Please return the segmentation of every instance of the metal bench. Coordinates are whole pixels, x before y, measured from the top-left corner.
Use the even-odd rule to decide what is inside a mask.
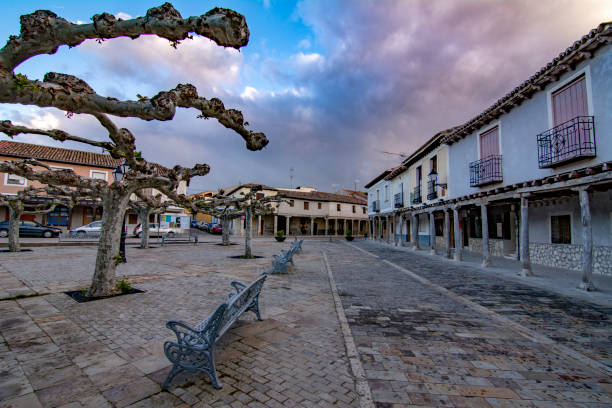
[[[198,245],[198,235],[189,233],[165,233],[161,235],[161,246],[163,246],[169,242],[182,242],[180,241],[188,242],[192,242],[193,240],[194,245]]]
[[[177,341],[165,341],[164,346],[165,354],[173,366],[162,387],[166,390],[174,377],[182,371],[193,372],[203,372],[210,378],[214,388],[218,389],[222,388],[216,373],[214,357],[214,348],[216,343],[242,314],[246,311],[251,311],[256,314],[258,320],[262,320],[259,310],[258,298],[262,287],[267,275],[263,273],[259,278],[248,285],[235,281],[231,283],[237,293],[230,294],[229,299],[218,306],[216,310],[200,323],[193,328],[180,321],[168,321],[166,327],[174,331],[177,337]]]
[[[294,248],[294,252],[299,253],[303,252],[302,251],[302,244],[304,240],[303,239],[299,240],[296,238],[292,243],[291,247]]]
[[[285,272],[288,273],[287,267],[287,263],[290,255],[288,251],[281,251],[281,255],[273,255],[272,264],[272,270],[269,272],[273,274]]]

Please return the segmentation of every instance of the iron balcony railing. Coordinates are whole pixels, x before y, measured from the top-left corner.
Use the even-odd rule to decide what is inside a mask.
[[[374,200],[372,203],[372,212],[380,212],[380,200]]]
[[[596,156],[594,116],[578,116],[547,131],[537,135],[538,157],[539,168],[545,168],[554,167],[570,161]]]
[[[427,198],[428,200],[432,200],[437,198],[436,183],[437,179],[433,179],[435,180],[429,180],[428,183],[428,191]]]
[[[502,155],[492,155],[480,160],[472,162],[469,166],[470,172],[470,186],[475,187],[484,185],[503,181],[502,168]]]
[[[412,204],[418,204],[422,202],[421,190],[421,186],[419,185],[413,189]]]
[[[395,208],[399,208],[403,207],[403,194],[401,193],[396,193],[394,196],[394,206]]]

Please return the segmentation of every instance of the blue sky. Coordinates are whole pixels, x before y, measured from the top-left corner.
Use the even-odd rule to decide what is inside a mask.
[[[117,119],[117,123],[132,130],[145,158],[168,166],[207,163],[212,169],[209,175],[192,181],[191,192],[254,181],[274,186],[289,186],[289,168],[295,168],[294,184],[313,185],[326,192],[353,186],[355,179],[362,186],[400,158],[383,154],[379,150],[409,153],[440,130],[468,121],[523,81],[599,23],[612,20],[612,3],[608,0],[512,0],[368,0],[305,0],[296,2],[272,1],[172,1],[183,17],[199,15],[216,6],[231,8],[245,15],[251,34],[250,43],[239,51],[220,48],[203,37],[185,41],[174,51],[165,40],[151,38],[109,40],[100,45],[90,40],[70,50],[63,46],[54,56],[36,56],[15,70],[40,80],[47,71],[70,73],[83,79],[102,95],[134,100],[137,93],[150,96],[184,82],[194,83],[203,97],[220,97],[227,106],[242,110],[252,129],[266,133],[271,142],[262,152],[247,152],[241,138],[211,120],[195,119],[196,111],[180,110],[172,122],[147,122],[131,119]],[[53,1],[3,2],[0,31],[4,38],[19,33],[19,15],[46,8],[73,22],[89,23],[91,16],[105,11],[125,18],[142,15],[162,2],[140,1]],[[57,110],[1,105],[0,117],[33,126],[60,128],[73,133],[103,139],[105,134],[96,122],[81,114],[70,119]],[[38,136],[19,136],[18,140],[36,143],[57,144]],[[88,149],[73,143],[65,147]]]

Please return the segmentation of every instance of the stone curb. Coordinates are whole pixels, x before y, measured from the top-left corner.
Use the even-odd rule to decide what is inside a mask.
[[[328,276],[336,310],[340,324],[345,344],[346,351],[354,378],[355,376],[356,391],[359,397],[360,408],[375,408],[369,385],[365,376],[365,372],[361,363],[355,344],[340,298],[330,266],[325,252],[322,251],[325,266]]]

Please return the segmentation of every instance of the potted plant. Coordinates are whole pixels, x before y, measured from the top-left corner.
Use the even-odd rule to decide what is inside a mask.
[[[351,231],[346,231],[345,237],[347,241],[353,241],[354,237],[352,235]]]
[[[281,242],[282,242],[286,239],[285,235],[284,230],[278,230],[275,237],[276,241]]]

